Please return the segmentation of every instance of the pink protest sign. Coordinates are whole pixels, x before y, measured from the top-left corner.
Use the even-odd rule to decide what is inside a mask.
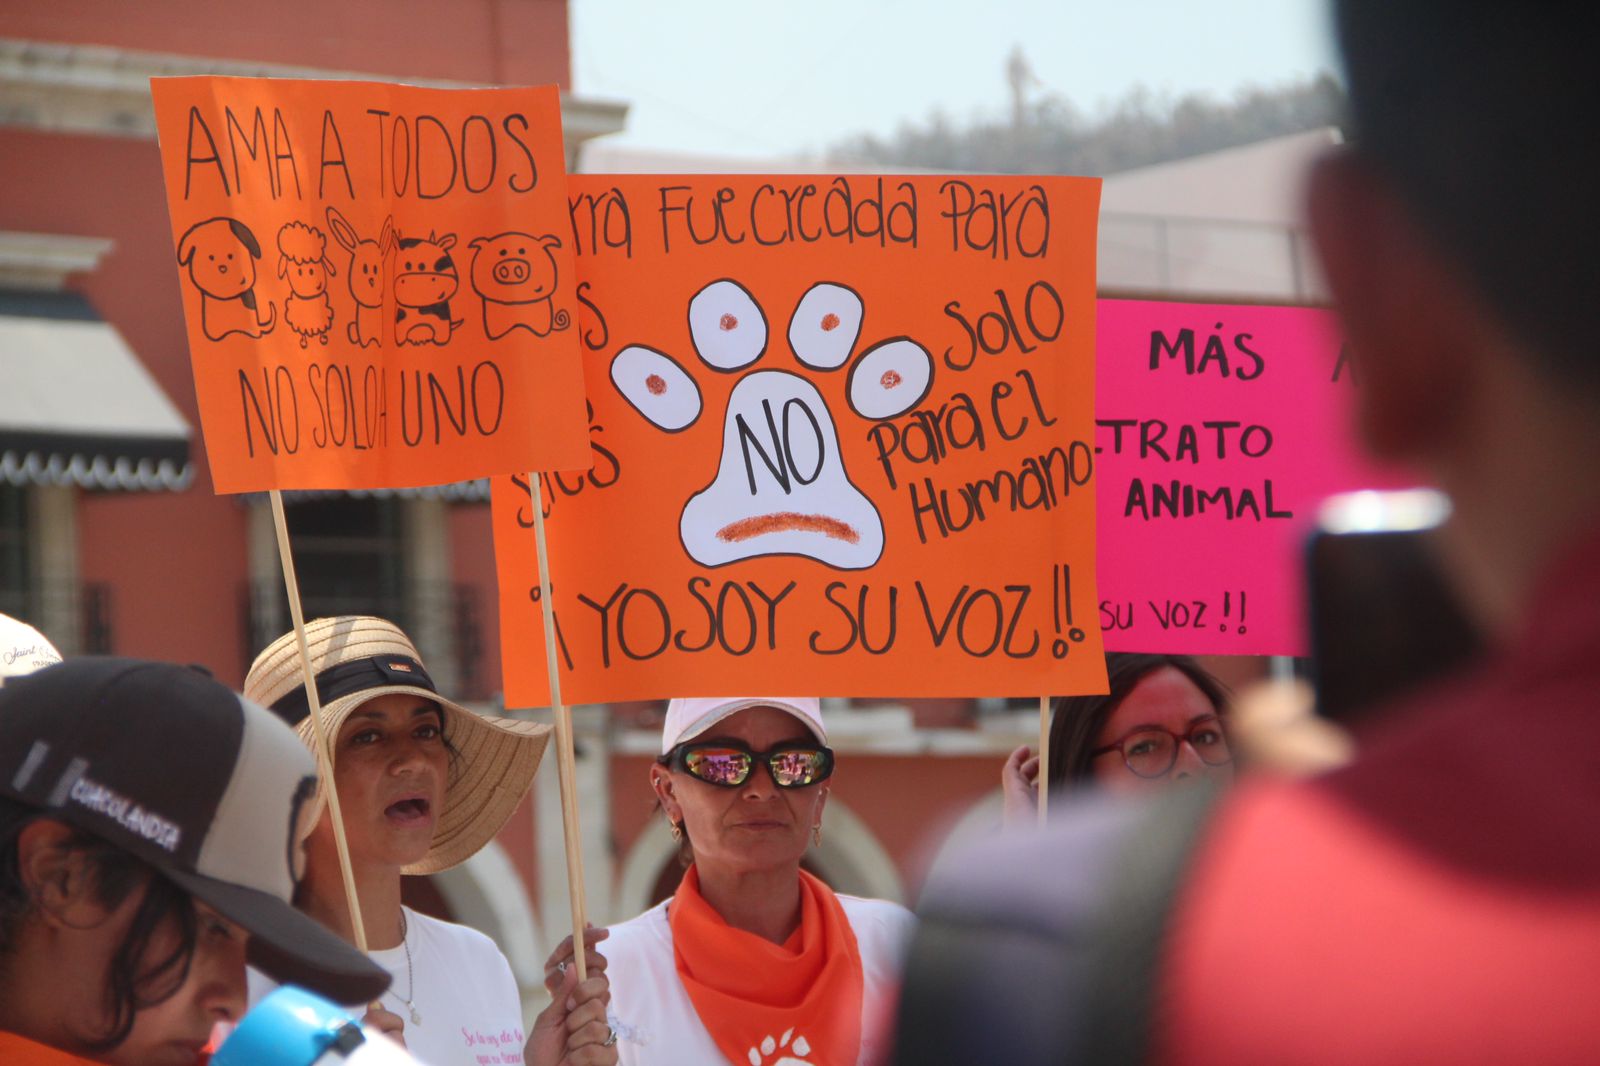
[[[1302,583],[1304,543],[1321,500],[1332,493],[1405,484],[1405,479],[1374,467],[1360,452],[1349,417],[1354,383],[1332,312],[1305,308],[1216,305],[1101,300],[1097,320],[1097,488],[1101,616],[1107,650],[1207,654],[1305,654]]]

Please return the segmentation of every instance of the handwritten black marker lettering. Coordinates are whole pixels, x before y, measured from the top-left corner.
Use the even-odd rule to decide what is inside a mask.
[[[1030,658],[1040,649],[1041,637],[1036,628],[1033,632],[1031,644],[1026,648],[1019,649],[1013,646],[1018,627],[1023,617],[1025,606],[1032,591],[1029,585],[1005,585],[1004,591],[1016,596],[1008,617],[1002,651],[1008,657],[1018,659]]]
[[[1058,446],[1038,455],[1026,457],[1016,469],[999,469],[990,476],[973,478],[951,489],[938,486],[930,476],[909,484],[908,500],[921,543],[927,543],[931,532],[944,539],[994,515],[1025,510],[1051,510],[1070,498],[1072,489],[1089,485],[1093,474],[1093,453],[1083,441],[1073,441],[1064,449]]]
[[[260,432],[265,446],[271,455],[294,454],[298,451],[300,428],[297,397],[293,377],[286,367],[279,366],[269,374],[267,367],[260,368],[261,384],[260,391],[245,370],[239,369],[238,376],[248,456],[254,458],[256,453],[254,425]],[[285,417],[287,412],[294,413],[294,435],[289,437]]]
[[[754,605],[744,588],[737,582],[729,581],[724,583],[718,593],[716,609],[718,642],[723,651],[730,655],[737,657],[745,655],[754,649],[759,636],[759,626]],[[730,641],[730,612],[728,607],[730,595],[737,597],[742,611],[731,613],[733,618],[742,619],[745,632],[742,641],[737,645]]]
[[[610,613],[613,607],[629,588],[625,582],[619,583],[605,603],[599,603],[581,592],[576,596],[579,602],[595,611],[599,616],[599,630],[601,649],[601,667],[609,667],[611,663],[611,653],[610,649],[611,637]]]
[[[952,452],[975,448],[982,453],[987,445],[983,422],[971,397],[963,392],[956,392],[946,402],[931,410],[920,408],[908,413],[899,421],[886,420],[875,423],[867,429],[867,437],[873,444],[890,489],[898,487],[892,461],[895,455],[916,466],[925,463],[937,465]]]
[[[634,587],[625,592],[617,608],[616,623],[617,645],[624,655],[636,661],[648,660],[662,653],[668,645],[671,634],[671,619],[665,602],[660,595],[646,588]],[[654,611],[653,615],[645,616],[652,622],[659,624],[660,632],[658,642],[648,650],[640,651],[630,644],[628,637],[629,631],[627,620],[629,607],[642,597]]]
[[[940,214],[949,224],[950,247],[954,251],[970,251],[983,253],[996,260],[1009,261],[1014,253],[1021,258],[1044,258],[1048,253],[1050,234],[1050,211],[1048,198],[1042,186],[1034,185],[1010,196],[990,188],[977,188],[963,179],[953,179],[942,183],[938,190],[945,202]]]
[[[848,604],[839,602],[835,594],[848,587],[844,581],[832,581],[824,588],[824,597],[842,616],[849,629],[848,636],[834,647],[823,647],[821,641],[822,634],[820,630],[813,630],[808,638],[808,645],[813,654],[834,655],[845,653],[856,644],[859,636],[859,625]]]
[[[1170,338],[1164,330],[1151,330],[1148,369],[1154,371],[1161,369],[1164,360],[1175,362],[1181,357],[1185,374],[1191,376],[1205,373],[1210,369],[1223,378],[1235,377],[1240,381],[1251,381],[1260,377],[1267,367],[1264,358],[1245,342],[1254,340],[1250,333],[1237,333],[1224,341],[1224,323],[1217,321],[1213,331],[1206,336],[1198,358],[1196,352],[1198,338],[1194,328],[1178,329]],[[1244,365],[1235,368],[1232,362],[1241,358]],[[1232,357],[1229,353],[1229,345],[1236,351]]]
[[[767,650],[776,650],[778,643],[778,609],[783,600],[791,594],[797,586],[797,582],[791,580],[774,596],[769,596],[761,586],[753,580],[746,583],[750,589],[767,606]]]
[[[596,255],[604,251],[621,250],[626,258],[632,258],[633,234],[629,205],[620,188],[614,187],[597,196],[585,192],[569,198],[568,207],[576,255]]]
[[[1149,481],[1135,476],[1130,482],[1124,505],[1124,518],[1137,516],[1146,521],[1168,518],[1192,518],[1220,512],[1225,520],[1232,521],[1248,518],[1258,521],[1293,519],[1294,511],[1276,508],[1273,480],[1264,478],[1259,494],[1254,486],[1239,487],[1224,485],[1209,489],[1175,479],[1168,481]]]
[[[260,164],[269,192],[273,199],[277,198],[279,190],[273,177],[270,162],[270,137],[265,116],[259,107],[252,109],[248,134],[230,106],[224,106],[224,124],[229,152],[233,166],[234,187],[242,192],[244,188],[244,176],[241,170],[241,148],[251,164]]]
[[[465,189],[472,194],[484,193],[493,187],[498,168],[498,145],[493,126],[489,119],[482,115],[471,115],[463,120],[460,137],[462,181]],[[475,183],[473,179],[474,160],[481,160],[487,156],[487,175],[482,172],[482,163],[478,163],[481,182]],[[480,131],[478,144],[474,147],[472,135],[475,130]]]
[[[328,170],[337,168],[343,177],[347,198],[354,199],[356,195],[342,139],[331,111],[324,109],[318,171],[318,198],[326,198],[325,186]]]
[[[533,152],[514,126],[526,133],[530,127],[528,119],[520,113],[513,113],[502,118],[502,127],[511,141],[523,156],[528,174],[520,177],[514,169],[508,177],[508,187],[515,193],[527,193],[533,191],[538,185],[538,167]]]
[[[609,330],[603,312],[589,295],[590,283],[582,280],[575,288],[576,299],[584,310],[580,314],[580,338],[588,351],[601,351],[607,346],[609,339]]]
[[[710,579],[700,575],[693,575],[688,582],[688,593],[700,606],[704,613],[706,629],[704,639],[692,644],[685,641],[687,628],[677,629],[673,637],[673,645],[680,651],[691,653],[703,652],[717,642],[719,631],[717,610],[709,599],[700,592],[701,588],[709,588],[712,583]]]

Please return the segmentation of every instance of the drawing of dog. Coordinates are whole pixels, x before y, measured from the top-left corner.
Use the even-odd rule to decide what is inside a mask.
[[[188,268],[190,281],[202,295],[202,331],[209,340],[218,341],[236,331],[256,339],[271,331],[276,321],[275,311],[269,302],[265,319],[260,318],[254,286],[256,281],[256,261],[261,257],[260,245],[253,233],[244,223],[228,217],[215,217],[191,226],[179,240],[178,263]]]
[[[558,236],[508,232],[491,237],[474,237],[469,246],[475,250],[471,271],[472,288],[482,297],[485,332],[489,339],[498,339],[517,328],[523,328],[540,337],[569,326],[571,319],[568,310],[554,310],[551,298],[557,286],[558,272],[551,248],[561,246]]]

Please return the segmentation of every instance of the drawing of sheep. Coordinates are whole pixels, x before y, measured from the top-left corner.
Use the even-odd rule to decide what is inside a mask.
[[[338,273],[326,256],[326,237],[320,230],[300,222],[291,222],[281,227],[277,238],[280,255],[278,276],[288,280],[292,294],[285,302],[285,319],[292,330],[299,335],[302,349],[307,347],[311,336],[326,346],[333,316],[327,292],[327,278]]]

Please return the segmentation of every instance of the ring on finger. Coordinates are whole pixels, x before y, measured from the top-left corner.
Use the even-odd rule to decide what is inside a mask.
[[[568,968],[568,962],[564,960],[560,962],[556,966],[557,973],[564,976]]]
[[[614,1028],[608,1025],[608,1034],[607,1038],[602,1044],[602,1046],[609,1047],[615,1045],[618,1039],[618,1034]]]

